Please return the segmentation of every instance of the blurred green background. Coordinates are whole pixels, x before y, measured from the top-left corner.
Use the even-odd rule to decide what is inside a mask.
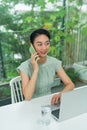
[[[29,48],[29,37],[32,31],[38,28],[43,28],[47,29],[50,33],[52,38],[51,41],[51,48],[49,54],[61,60],[62,60],[64,69],[65,68],[72,67],[72,66],[74,62],[83,61],[87,60],[87,42],[86,44],[87,38],[87,12],[86,8],[87,6],[87,2],[84,0],[22,0],[4,0],[0,0],[0,99],[4,98],[4,95],[10,96],[10,94],[9,81],[14,77],[18,75],[16,69],[19,64],[30,57]],[[69,76],[73,77],[73,75],[75,76],[76,75],[73,70],[70,75],[70,70],[69,72]],[[7,87],[2,87],[6,85]]]

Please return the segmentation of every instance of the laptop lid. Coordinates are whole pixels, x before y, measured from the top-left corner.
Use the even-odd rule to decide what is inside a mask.
[[[73,117],[77,116],[83,113],[87,112],[87,100],[86,102],[87,96],[87,86],[83,86],[81,87],[75,88],[74,90],[67,92],[63,93],[61,97],[60,109],[58,111],[56,110],[57,113],[56,114],[60,113],[59,114],[59,116],[57,114],[56,118],[58,121],[61,121],[72,118]],[[52,114],[54,113],[53,111]],[[55,116],[54,114],[53,116]]]

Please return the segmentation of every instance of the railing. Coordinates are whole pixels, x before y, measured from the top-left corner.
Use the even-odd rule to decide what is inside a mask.
[[[11,104],[11,98],[10,91],[9,82],[3,82],[5,83],[0,83],[0,106],[5,106],[3,105]]]

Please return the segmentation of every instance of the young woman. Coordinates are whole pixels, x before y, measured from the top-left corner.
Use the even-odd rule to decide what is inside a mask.
[[[60,101],[61,95],[64,92],[72,90],[74,88],[74,84],[73,83],[67,75],[62,67],[61,62],[61,61],[53,57],[47,55],[49,51],[50,47],[50,35],[48,31],[44,29],[38,29],[34,31],[33,31],[31,35],[30,36],[30,41],[34,48],[36,52],[35,51],[32,55],[31,53],[31,58],[22,63],[18,68],[19,71],[21,76],[22,82],[23,93],[26,100],[30,100],[33,97],[41,96],[43,95],[50,94],[51,92],[51,85],[53,82],[55,78],[55,73],[62,80],[65,85],[65,87],[60,93],[56,94],[53,95],[51,102],[52,104],[56,104]]]

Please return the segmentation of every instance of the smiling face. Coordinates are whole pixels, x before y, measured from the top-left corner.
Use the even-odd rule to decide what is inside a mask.
[[[46,57],[49,51],[50,47],[50,41],[48,37],[44,34],[40,34],[42,35],[37,36],[34,41],[34,48],[35,48],[37,52],[40,57]]]

